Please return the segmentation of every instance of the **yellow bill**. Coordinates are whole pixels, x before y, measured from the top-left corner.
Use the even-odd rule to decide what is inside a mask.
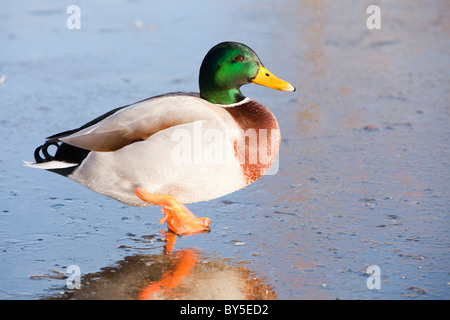
[[[265,67],[261,66],[258,73],[254,79],[252,79],[252,82],[256,84],[268,87],[274,89],[284,91],[294,91],[296,90],[294,86],[293,86],[289,83],[279,78],[278,78],[268,71]]]

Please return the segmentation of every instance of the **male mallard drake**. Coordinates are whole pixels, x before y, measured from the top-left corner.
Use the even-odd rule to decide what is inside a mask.
[[[65,176],[97,192],[133,206],[161,205],[165,214],[160,223],[168,222],[169,229],[178,234],[192,234],[208,230],[209,218],[197,218],[182,204],[210,200],[238,190],[255,181],[266,172],[276,157],[279,149],[280,135],[276,118],[266,107],[251,99],[244,97],[240,90],[241,86],[251,82],[278,90],[296,91],[292,85],[272,75],[263,65],[255,52],[246,45],[234,42],[223,42],[213,47],[206,55],[201,65],[199,79],[200,93],[170,93],[150,98],[130,105],[115,109],[91,121],[77,129],[67,131],[48,137],[45,143],[35,150],[35,163],[25,163],[31,167],[45,169]],[[51,144],[58,148],[54,155],[49,155],[48,148]]]

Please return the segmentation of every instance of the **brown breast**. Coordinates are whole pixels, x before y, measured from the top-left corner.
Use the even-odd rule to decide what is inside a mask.
[[[250,100],[248,102],[232,107],[225,108],[237,123],[241,130],[234,142],[236,156],[239,160],[245,177],[245,182],[247,185],[252,183],[262,176],[268,169],[277,156],[280,144],[280,132],[276,117],[265,107],[256,101]]]

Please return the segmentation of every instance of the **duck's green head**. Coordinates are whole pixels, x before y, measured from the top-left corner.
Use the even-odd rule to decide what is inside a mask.
[[[289,83],[274,76],[264,67],[259,58],[253,50],[247,46],[243,44],[235,42],[223,42],[213,47],[206,55],[201,65],[199,78],[200,94],[202,98],[216,104],[229,104],[238,102],[245,98],[240,91],[240,87],[251,82],[278,90],[289,91],[295,91],[295,88]]]

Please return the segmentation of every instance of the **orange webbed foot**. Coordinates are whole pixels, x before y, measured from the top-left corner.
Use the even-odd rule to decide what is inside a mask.
[[[147,202],[162,206],[162,210],[164,213],[164,217],[160,220],[160,224],[167,222],[170,230],[179,235],[190,235],[203,232],[208,232],[211,220],[207,218],[198,218],[187,208],[172,197],[168,195],[154,194],[148,192],[142,189],[137,188],[135,191],[136,195],[141,199]]]

